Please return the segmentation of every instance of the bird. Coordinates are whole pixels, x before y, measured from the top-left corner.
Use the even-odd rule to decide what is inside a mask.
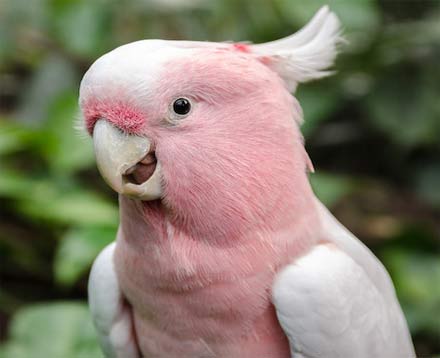
[[[93,263],[88,284],[89,306],[101,347],[106,357],[207,357],[248,358],[375,357],[397,358],[416,357],[410,334],[390,277],[385,268],[366,246],[344,227],[316,197],[308,180],[314,167],[305,149],[300,127],[303,120],[302,109],[294,94],[299,84],[329,76],[343,39],[340,20],[327,6],[323,6],[301,30],[287,37],[267,43],[142,40],[120,46],[96,60],[85,74],[80,84],[79,103],[83,125],[92,138],[98,170],[112,189],[118,193],[120,220],[116,240],[104,248]]]

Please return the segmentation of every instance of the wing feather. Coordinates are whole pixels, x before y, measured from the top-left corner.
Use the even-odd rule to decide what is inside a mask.
[[[116,274],[114,267],[113,258],[116,243],[112,243],[103,250],[96,259],[92,267],[88,285],[89,301],[89,306],[94,324],[97,330],[102,350],[107,358],[136,358],[140,357],[139,350],[137,346],[135,334],[132,319],[132,314],[130,305],[126,302],[120,290]]]
[[[363,268],[333,243],[319,245],[284,269],[277,275],[273,288],[273,300],[279,321],[290,342],[292,356],[308,358],[317,357],[348,357],[365,358],[378,357],[397,358],[416,357],[408,335],[406,325],[397,301],[391,302],[382,294],[368,276]]]

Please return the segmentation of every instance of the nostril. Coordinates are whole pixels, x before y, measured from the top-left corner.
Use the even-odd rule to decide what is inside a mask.
[[[123,177],[125,181],[134,184],[138,185],[143,183],[147,181],[151,177],[155,170],[157,162],[156,156],[155,156],[154,152],[149,152],[143,159],[133,166],[128,169],[125,173]]]

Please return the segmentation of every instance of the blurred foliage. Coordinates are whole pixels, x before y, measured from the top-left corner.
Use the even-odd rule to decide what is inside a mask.
[[[85,304],[73,303],[64,303],[60,303],[42,304],[29,306],[18,311],[10,328],[10,339],[1,349],[0,353],[5,357],[16,358],[37,358],[60,357],[100,357],[101,355],[93,325],[90,320],[87,306]]]
[[[3,0],[0,5],[0,255],[1,268],[0,315],[0,337],[4,342],[0,349],[1,357],[100,357],[85,303],[87,272],[95,255],[114,238],[118,222],[116,197],[102,182],[95,169],[91,141],[73,129],[77,114],[77,94],[81,76],[94,59],[118,45],[143,38],[183,39],[221,41],[225,40],[262,42],[288,35],[303,25],[324,2],[320,0],[133,0],[129,1],[93,0]],[[342,19],[348,44],[342,47],[336,75],[323,81],[300,86],[297,95],[306,115],[303,128],[308,150],[318,172],[310,177],[316,193],[335,213],[339,219],[373,249],[390,271],[409,323],[419,356],[429,356],[440,352],[440,19],[440,1],[335,0],[326,2]]]

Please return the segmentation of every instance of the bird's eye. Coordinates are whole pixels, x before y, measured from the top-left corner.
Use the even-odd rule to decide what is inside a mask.
[[[181,115],[185,115],[189,113],[191,109],[191,104],[189,100],[185,98],[179,98],[175,100],[173,104],[173,111],[177,114],[183,116]]]

